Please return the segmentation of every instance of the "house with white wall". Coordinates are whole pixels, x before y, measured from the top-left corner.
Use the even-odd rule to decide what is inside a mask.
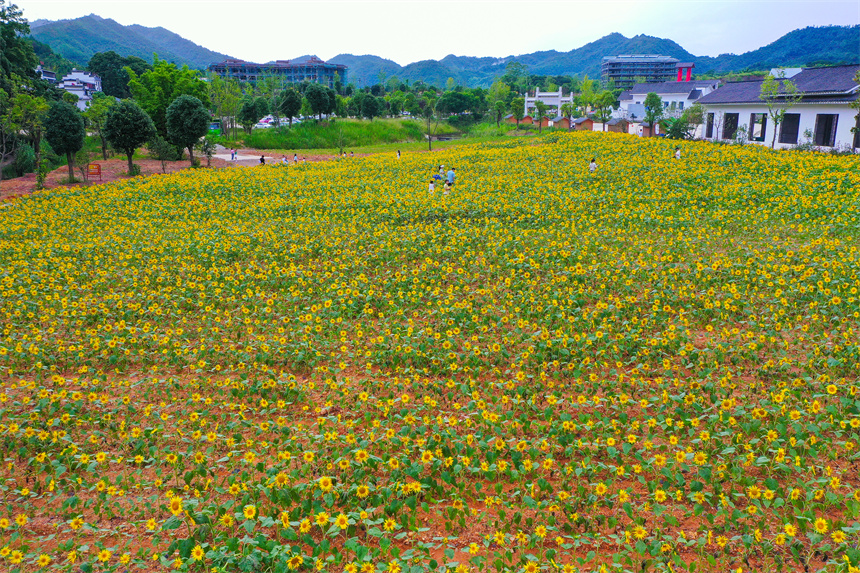
[[[68,75],[64,76],[56,86],[79,97],[76,106],[82,111],[87,108],[94,92],[102,92],[102,86],[100,77],[85,71],[73,69]]]
[[[662,99],[664,110],[664,116],[670,117],[678,115],[695,103],[701,98],[717,89],[720,84],[720,80],[692,80],[688,81],[680,81],[636,84],[629,90],[624,91],[619,96],[619,107],[614,116],[632,121],[641,120],[645,117],[644,101],[649,93],[655,93]]]
[[[774,130],[766,103],[760,99],[762,80],[728,83],[698,100],[706,108],[704,138],[715,140],[730,140],[735,138],[740,130],[752,144],[770,145],[774,141],[775,148],[786,148],[808,141],[821,150],[837,148],[860,148],[860,135],[851,131],[855,127],[860,128],[860,121],[857,117],[858,111],[850,106],[860,97],[860,82],[854,79],[860,65],[855,65],[787,70],[780,84],[790,79],[795,85],[800,95],[800,100],[788,109],[781,124]]]

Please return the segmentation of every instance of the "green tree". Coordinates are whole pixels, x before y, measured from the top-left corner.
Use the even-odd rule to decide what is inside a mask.
[[[216,74],[210,74],[208,83],[209,89],[209,96],[213,106],[216,117],[220,118],[222,129],[222,133],[227,133],[231,136],[235,136],[236,117],[238,116],[242,103],[241,88],[238,82],[234,79],[226,79],[222,78]]]
[[[605,90],[596,94],[593,100],[593,104],[596,111],[595,116],[602,124],[602,131],[606,131],[606,124],[611,118],[612,108],[616,101],[614,93],[609,90]]]
[[[686,109],[677,117],[664,119],[660,124],[665,130],[666,137],[672,139],[689,139],[693,137],[696,129],[704,120],[705,111],[703,106],[699,104],[696,104]]]
[[[195,165],[193,150],[199,140],[209,132],[210,114],[202,102],[194,96],[186,95],[181,95],[172,102],[167,111],[167,117],[168,139],[173,143],[188,150],[191,165]]]
[[[156,58],[152,69],[140,75],[130,68],[126,68],[129,78],[129,86],[132,96],[139,105],[152,119],[159,134],[163,137],[167,137],[167,124],[166,115],[167,109],[175,99],[182,95],[189,95],[195,97],[202,102],[205,107],[209,108],[208,85],[198,77],[198,73],[185,66],[179,68],[174,64]]]
[[[778,127],[783,121],[786,113],[800,101],[802,96],[794,82],[785,78],[784,71],[780,70],[777,78],[768,72],[761,86],[759,97],[766,104],[773,126],[773,134],[771,147],[774,148]]]
[[[500,127],[500,123],[504,115],[508,108],[506,104],[503,100],[496,100],[494,104],[494,112],[496,116],[497,128]]]
[[[321,121],[322,115],[326,113],[329,109],[331,102],[326,88],[320,84],[316,83],[312,83],[307,88],[304,95],[308,102],[313,114],[318,116]]]
[[[124,57],[111,50],[94,54],[90,59],[87,65],[87,69],[100,77],[102,84],[102,90],[104,94],[122,99],[126,99],[132,96],[129,86],[130,77],[127,68],[132,70],[139,76],[153,69],[149,63],[139,57],[133,56]]]
[[[432,138],[435,136],[438,129],[439,118],[436,112],[436,100],[429,98],[423,98],[419,101],[420,115],[426,122],[426,133],[428,140],[428,150],[432,151]]]
[[[7,107],[7,112],[3,122],[12,133],[20,134],[29,140],[35,154],[36,170],[41,169],[41,146],[45,117],[49,109],[49,105],[44,98],[33,95],[26,91],[15,93]]]
[[[103,160],[107,160],[107,141],[104,134],[104,127],[108,111],[115,103],[117,99],[105,95],[99,92],[96,92],[89,106],[83,114],[90,127],[100,139]]]
[[[117,103],[109,109],[105,122],[104,131],[106,138],[113,148],[122,151],[127,155],[129,174],[134,174],[134,166],[132,160],[135,150],[153,137],[157,131],[152,120],[146,112],[132,100],[124,100]]]
[[[239,111],[237,119],[240,124],[248,134],[252,133],[253,128],[267,113],[267,105],[264,98],[253,98],[249,96],[243,99],[241,107]]]
[[[860,138],[860,99],[856,99],[850,104],[853,109],[859,110],[855,117],[855,126],[851,128],[851,132],[855,134],[852,147],[855,149],[858,147],[856,144]],[[858,84],[860,84],[860,70],[858,70],[854,77],[854,81]]]
[[[539,129],[539,133],[543,132],[542,131],[542,122],[546,117],[548,106],[543,102],[539,100],[535,102],[535,110],[534,115],[537,121]]]
[[[366,95],[361,101],[361,116],[372,121],[374,117],[378,117],[380,115],[381,111],[378,99],[374,96],[370,95]]]
[[[570,121],[576,112],[576,105],[571,102],[567,102],[562,104],[560,110],[561,115],[566,118]]]
[[[510,104],[509,110],[511,114],[512,114],[516,121],[517,129],[519,128],[519,124],[521,120],[525,117],[525,99],[521,97],[513,99]]]
[[[654,131],[654,127],[658,121],[662,118],[664,109],[662,99],[654,92],[649,92],[646,96],[643,104],[645,108],[645,114],[644,121],[650,126],[649,133],[653,135]]]
[[[69,174],[69,182],[74,181],[74,156],[83,146],[86,134],[84,119],[76,107],[66,102],[61,101],[52,103],[45,119],[45,138],[56,153],[66,154]]]
[[[583,118],[589,114],[590,109],[594,102],[595,94],[595,80],[589,79],[586,74],[583,79],[580,86],[580,93],[573,99]]]
[[[14,91],[18,87],[13,79],[16,76],[30,80],[35,80],[35,69],[39,62],[32,45],[26,38],[30,32],[29,22],[23,17],[22,11],[14,4],[6,4],[5,0],[0,0],[0,90],[4,91],[11,97]]]
[[[288,119],[290,127],[292,127],[293,118],[297,116],[301,109],[302,101],[301,95],[293,88],[289,88],[283,92],[279,101],[279,109],[282,115]]]

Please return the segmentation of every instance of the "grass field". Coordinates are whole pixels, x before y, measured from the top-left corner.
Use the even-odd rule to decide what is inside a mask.
[[[422,142],[426,145],[425,133],[426,125],[423,121],[404,119],[378,119],[373,121],[341,119],[331,122],[323,122],[307,121],[289,128],[256,129],[250,134],[240,134],[245,146],[257,149],[281,149],[290,150],[313,149],[331,149],[338,150],[342,147],[347,149],[368,146],[414,142]],[[439,135],[452,135],[460,132],[443,122],[439,122],[434,132]]]
[[[386,155],[290,166],[195,170],[114,184],[36,194],[0,211],[0,493],[0,569],[7,571],[424,571],[712,571],[857,571],[859,552],[860,339],[860,158],[686,142],[681,160],[671,159],[674,142],[602,133],[570,133],[463,145],[430,154]],[[439,163],[457,167],[457,184],[450,194],[426,191],[430,177]]]

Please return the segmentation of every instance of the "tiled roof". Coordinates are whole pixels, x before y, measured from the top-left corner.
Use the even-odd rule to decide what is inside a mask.
[[[652,92],[660,94],[677,94],[688,93],[695,89],[707,88],[720,82],[717,80],[692,80],[688,82],[666,82],[644,83],[637,84],[633,86],[630,91],[631,94],[646,94]]]
[[[802,94],[809,93],[814,95],[804,96],[802,103],[834,103],[849,102],[858,99],[858,84],[853,78],[860,66],[859,65],[805,69],[790,79]],[[763,81],[730,82],[698,100],[702,104],[762,103],[759,97]]]

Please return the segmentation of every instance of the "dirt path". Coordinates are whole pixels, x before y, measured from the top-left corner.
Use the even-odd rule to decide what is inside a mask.
[[[224,168],[247,167],[258,165],[260,156],[264,154],[267,164],[281,161],[283,154],[277,151],[249,149],[239,149],[240,160],[230,161],[228,151],[226,157],[212,157],[211,168]],[[0,205],[35,192],[36,174],[32,173],[22,177],[0,181]],[[127,179],[127,158],[117,155],[105,160],[98,160],[92,162],[101,165],[101,180],[92,180],[85,183],[76,183],[71,186],[85,186]],[[68,178],[68,166],[62,166],[48,173],[45,183],[45,190],[69,185],[60,182]],[[162,173],[161,161],[149,159],[137,159],[133,162],[140,167],[142,176]],[[165,173],[173,173],[190,167],[188,160],[166,163]],[[306,161],[327,161],[335,158],[335,156],[300,153],[299,158]],[[80,178],[80,171],[76,169],[76,177]],[[292,163],[292,154],[287,158]]]

